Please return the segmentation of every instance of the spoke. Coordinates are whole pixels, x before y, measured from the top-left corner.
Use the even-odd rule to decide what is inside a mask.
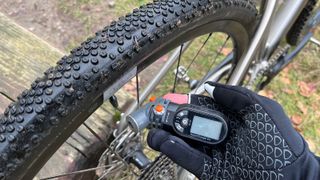
[[[219,80],[219,79],[224,73],[228,71],[232,68],[232,64],[229,64],[227,65],[217,69],[218,70],[214,72],[211,76],[206,76],[209,78],[205,78],[201,81],[196,89],[191,91],[190,94],[201,94],[205,92],[204,86],[204,82],[207,81],[211,81],[215,82]]]
[[[118,171],[119,168],[123,168],[120,163],[115,164],[118,166],[113,166],[110,168],[104,173],[100,176],[98,180],[100,179],[104,179],[103,178],[107,176],[105,175],[111,174]],[[134,174],[132,175],[139,176],[131,167],[132,166],[126,166],[128,167],[124,167],[126,168],[131,172]],[[126,157],[123,158],[125,159],[129,158],[129,156],[128,154]]]
[[[205,41],[200,48],[195,56],[191,62],[188,66],[186,70],[186,73],[190,68],[192,64],[193,64],[200,53],[204,47],[205,46],[212,35],[212,33],[210,33]]]
[[[165,63],[153,79],[148,83],[144,89],[144,90],[140,95],[140,102],[144,102],[146,99],[154,90],[163,78],[170,70],[171,68],[175,63],[178,59],[180,50],[180,47],[177,47],[173,52],[172,54]],[[129,114],[134,111],[137,107],[137,103],[135,102],[133,102],[130,106],[125,113],[125,114]],[[189,41],[189,42],[184,43],[183,50],[184,51],[186,51],[192,42],[193,41]],[[124,128],[119,128],[120,130]],[[118,127],[121,127],[121,123],[120,126]]]
[[[72,172],[58,175],[44,178],[40,179],[41,180],[46,180],[58,178],[66,176],[68,176],[72,175],[85,173],[97,170],[102,168],[106,168],[114,166],[112,165],[104,165],[106,166],[101,166],[93,168],[86,169]]]
[[[187,67],[185,72],[187,73],[187,72],[191,67],[192,65],[195,61],[201,52],[202,50],[205,46],[212,35],[212,33],[210,33],[204,42],[199,49],[194,57],[190,63]],[[174,85],[172,92],[173,94],[175,91],[176,87],[178,79],[177,79],[179,67],[180,67],[180,64],[182,52],[183,45],[182,43],[180,50],[179,58],[177,67],[176,72],[175,78]]]
[[[222,53],[221,53],[223,49],[224,49],[227,44],[228,40],[229,42],[230,37],[228,34],[228,37],[226,39],[224,43],[220,48],[215,57],[213,61],[209,67],[208,72],[206,73],[210,73],[209,72],[212,68],[218,58]]]
[[[228,40],[229,42],[230,37],[229,34],[228,36],[221,47],[220,48],[215,57],[213,61],[209,67],[209,68],[206,74],[201,80],[199,84],[197,86],[195,92],[198,92],[198,88],[209,78],[208,75],[216,62],[218,58],[222,53],[221,54],[222,50],[226,47]]]
[[[102,143],[108,150],[109,148],[111,152],[114,153],[117,158],[124,163],[127,168],[128,166],[128,165],[126,161],[116,152],[104,141],[100,138],[98,134],[84,122],[85,123],[83,123],[86,128],[101,142],[102,142]]]
[[[105,178],[108,174],[113,172],[119,169],[119,167],[115,166],[117,167],[115,167],[108,169],[109,170],[100,177],[99,178],[98,180],[101,180]]]
[[[181,59],[181,57],[183,49],[184,44],[183,43],[180,47],[180,49],[178,61],[176,71],[177,72],[175,76],[173,90],[172,88],[172,93],[175,93],[175,91],[177,83],[178,77],[177,79],[178,74],[178,70],[180,65]]]
[[[104,168],[109,168],[109,169],[106,174],[105,172],[103,175],[104,178],[107,174],[116,172],[117,171],[121,168],[125,168],[127,169],[135,175],[137,176],[137,173],[133,171],[133,170],[127,163],[124,159],[128,158],[128,156],[121,158],[118,153],[113,150],[109,145],[105,143],[107,146],[107,150],[109,149],[111,153],[113,153],[117,159],[121,160],[117,162],[112,164],[106,165],[102,165],[94,168],[90,168],[82,170],[72,172],[58,175],[49,177],[43,178],[40,180],[45,180],[58,178],[62,177],[67,176],[84,173],[88,172],[93,171]],[[91,132],[97,135],[92,129],[87,125],[84,125],[89,129],[91,129],[90,132]],[[123,165],[125,166],[122,166]]]
[[[137,72],[136,77],[136,88],[137,98],[136,96],[137,100],[137,107],[140,108],[140,95],[139,88],[140,90],[139,85],[139,76]]]

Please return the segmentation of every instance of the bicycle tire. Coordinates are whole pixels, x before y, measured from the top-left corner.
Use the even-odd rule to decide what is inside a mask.
[[[305,29],[307,24],[306,24],[307,22],[310,18],[314,9],[315,8],[318,1],[319,0],[309,0],[296,21],[288,33],[286,37],[287,41],[290,45],[296,46],[305,34]]]
[[[251,1],[243,0],[166,0],[164,1],[156,1],[140,7],[124,17],[119,18],[119,21],[115,21],[101,31],[97,32],[95,37],[90,38],[72,51],[70,55],[62,58],[55,67],[49,68],[42,77],[33,82],[30,89],[23,92],[18,97],[16,102],[11,104],[0,118],[0,179],[32,179],[50,157],[90,114],[101,105],[103,92],[133,67],[137,67],[137,72],[142,70],[162,55],[182,43],[201,35],[213,32],[225,32],[233,38],[236,49],[236,59],[240,58],[246,50],[255,31],[257,10]]]

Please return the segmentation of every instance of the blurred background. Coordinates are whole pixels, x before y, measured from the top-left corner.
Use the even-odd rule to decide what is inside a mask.
[[[92,36],[96,31],[101,29],[120,16],[132,11],[136,7],[149,1],[147,0],[27,0],[0,0],[0,12],[12,19],[18,24],[30,31],[61,51],[66,53],[77,46],[89,36]],[[264,90],[259,93],[274,99],[284,106],[285,111],[288,113],[297,131],[301,132],[308,142],[311,149],[320,156],[320,89],[319,91],[320,83],[320,48],[310,43],[305,49],[288,68],[287,68]],[[320,40],[320,27],[316,31],[316,38]],[[126,89],[130,92],[130,86]],[[229,50],[225,49],[226,53]]]

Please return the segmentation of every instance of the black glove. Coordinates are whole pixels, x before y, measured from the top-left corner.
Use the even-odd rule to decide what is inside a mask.
[[[162,130],[152,129],[148,136],[148,143],[150,147],[165,154],[176,163],[189,171],[201,179],[248,179],[275,180],[286,179],[291,180],[295,179],[314,180],[319,180],[320,165],[319,161],[309,149],[307,144],[300,134],[295,131],[281,106],[277,102],[257,94],[241,87],[228,86],[214,83],[207,83],[206,89],[213,99],[202,96],[192,95],[190,103],[210,107],[222,112],[230,119],[229,129],[230,128],[228,136],[225,142],[213,148],[191,144]]]

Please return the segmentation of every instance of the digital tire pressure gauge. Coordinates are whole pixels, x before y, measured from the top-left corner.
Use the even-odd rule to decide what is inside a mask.
[[[149,103],[143,107],[131,114],[126,117],[130,126],[135,132],[141,132],[144,128],[149,127],[153,127],[161,129],[172,132],[174,132],[177,136],[188,139],[203,143],[209,145],[214,145],[218,144],[224,140],[227,136],[228,132],[228,121],[222,113],[204,107],[187,104],[180,105],[171,102],[162,98],[160,98],[153,102]]]

